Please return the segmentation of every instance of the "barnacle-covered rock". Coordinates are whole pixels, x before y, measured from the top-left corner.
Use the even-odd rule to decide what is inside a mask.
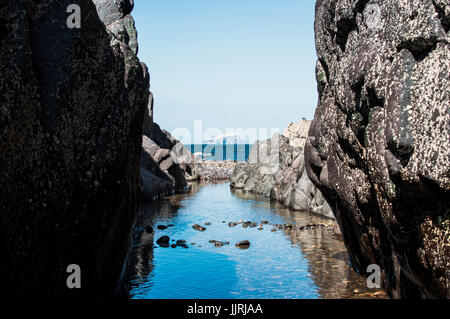
[[[412,1],[317,0],[315,28],[317,53],[319,58],[316,69],[319,95],[319,104],[310,130],[305,152],[308,175],[321,191],[334,210],[354,266],[364,273],[369,264],[380,264],[384,287],[394,297],[450,297],[450,124],[450,64],[449,1],[432,0]]]

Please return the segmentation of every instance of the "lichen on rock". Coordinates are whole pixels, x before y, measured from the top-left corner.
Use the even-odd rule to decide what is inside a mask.
[[[319,95],[319,104],[310,130],[305,152],[308,175],[321,191],[332,207],[339,223],[354,266],[364,273],[369,264],[379,264],[383,271],[383,284],[393,297],[450,297],[450,241],[448,223],[449,214],[450,168],[449,120],[450,100],[450,38],[448,27],[450,5],[445,1],[356,1],[319,0],[316,4],[315,34],[318,59],[316,70]]]

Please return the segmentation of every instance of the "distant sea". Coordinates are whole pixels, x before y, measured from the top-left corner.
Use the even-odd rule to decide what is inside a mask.
[[[184,146],[186,146],[193,154],[201,157],[202,159],[218,161],[230,160],[239,162],[243,162],[247,160],[251,149],[252,144],[188,144]]]

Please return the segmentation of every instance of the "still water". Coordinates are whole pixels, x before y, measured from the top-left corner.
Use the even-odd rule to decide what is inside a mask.
[[[330,220],[304,213],[292,211],[258,196],[230,190],[229,183],[216,184],[193,184],[190,191],[161,199],[146,206],[142,214],[140,231],[136,233],[129,287],[131,297],[137,299],[279,299],[351,298],[372,296],[374,292],[366,287],[364,278],[356,274],[348,265],[348,259],[343,242],[333,234],[332,228],[327,226],[313,229],[272,231],[274,224],[293,224],[301,226],[312,224],[331,224]],[[164,248],[156,244],[156,240],[162,236],[170,236],[170,245],[179,240],[185,240],[188,247]],[[239,220],[256,222],[259,226],[244,228],[242,224],[232,227],[227,224]],[[237,249],[235,242],[247,240],[251,243],[248,249]],[[218,248],[209,240],[227,241],[231,244]],[[201,232],[192,228],[194,224],[202,225],[207,229]],[[149,233],[144,229],[150,225],[154,231]],[[165,230],[157,229],[158,225],[168,226]],[[269,221],[259,230],[262,221]]]

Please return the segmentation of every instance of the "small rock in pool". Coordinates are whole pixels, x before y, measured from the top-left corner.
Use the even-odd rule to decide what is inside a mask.
[[[271,232],[276,232],[277,230],[278,229],[275,228],[271,229]]]
[[[150,234],[153,233],[153,227],[151,226],[146,226],[145,228],[146,232]]]
[[[175,224],[171,224],[167,225],[167,227],[173,227],[174,225]]]
[[[242,220],[240,220],[236,223],[239,224],[243,224],[245,222]]]
[[[178,245],[182,244],[186,244],[186,241],[184,240],[177,240],[176,244]]]
[[[191,243],[192,246],[195,246],[197,244],[195,243]]]
[[[168,228],[167,226],[163,225],[159,225],[158,224],[157,229],[162,230],[164,230]]]
[[[222,223],[226,223],[226,221],[222,221]]]
[[[254,228],[258,226],[258,224],[254,222],[250,224],[249,227]]]
[[[235,246],[241,249],[248,249],[250,245],[250,242],[247,240],[242,240],[244,241],[240,241],[235,244]]]
[[[208,226],[212,224],[211,222],[206,222],[205,225]]]
[[[263,231],[263,227],[259,227],[257,230],[261,231],[262,229]]]
[[[164,247],[169,247],[170,238],[167,236],[163,236],[159,238],[156,242],[159,246]]]
[[[235,227],[236,225],[236,223],[232,222],[231,222],[227,225],[230,227]]]
[[[178,246],[176,244],[172,244],[171,246],[172,248],[176,248]]]
[[[265,220],[260,223],[264,224],[268,224],[269,222]]]
[[[222,242],[220,241],[211,240],[210,242],[215,244],[213,245],[218,248],[223,247],[225,245],[229,245],[229,242],[227,241]]]
[[[197,230],[202,232],[206,230],[206,228],[197,224],[196,224],[191,227],[196,230]]]

